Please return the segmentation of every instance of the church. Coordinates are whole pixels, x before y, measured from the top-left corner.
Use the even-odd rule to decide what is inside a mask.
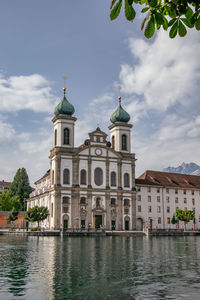
[[[53,149],[50,150],[50,168],[45,175],[36,182],[36,188],[31,194],[27,202],[27,208],[37,205],[47,206],[49,210],[49,217],[44,221],[43,226],[49,229],[66,230],[83,229],[87,230],[89,229],[122,230],[136,230],[136,199],[135,176],[135,154],[131,152],[131,134],[132,124],[129,123],[130,119],[130,115],[125,111],[121,104],[121,96],[118,97],[119,103],[117,108],[112,115],[110,119],[111,123],[109,127],[109,136],[98,127],[87,135],[89,135],[79,147],[75,147],[74,142],[76,129],[75,124],[77,119],[74,115],[75,111],[74,106],[66,99],[66,88],[64,88],[64,97],[57,106],[54,111],[53,126],[53,138],[54,142]]]

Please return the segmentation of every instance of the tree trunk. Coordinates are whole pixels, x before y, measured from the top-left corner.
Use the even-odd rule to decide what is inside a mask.
[[[184,231],[186,231],[186,222],[184,222]]]
[[[37,221],[38,225],[38,232],[39,230],[39,221]]]

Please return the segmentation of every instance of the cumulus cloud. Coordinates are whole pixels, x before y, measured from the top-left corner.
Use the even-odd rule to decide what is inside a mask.
[[[7,78],[2,74],[0,76],[0,98],[1,102],[0,111],[3,112],[17,112],[21,110],[31,110],[37,112],[51,112],[55,106],[55,104],[50,85],[49,81],[45,79],[42,75],[36,74],[29,75],[25,76],[11,76]]]

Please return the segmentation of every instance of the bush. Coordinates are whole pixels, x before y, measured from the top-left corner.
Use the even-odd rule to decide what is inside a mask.
[[[39,230],[38,229],[37,227],[34,227],[30,228],[30,231],[41,231]]]

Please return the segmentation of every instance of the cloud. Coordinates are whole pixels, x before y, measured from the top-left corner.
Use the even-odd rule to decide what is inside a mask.
[[[52,112],[55,105],[54,97],[53,97],[49,81],[45,79],[42,75],[36,74],[25,76],[11,76],[6,79],[2,73],[0,76],[0,97],[1,101],[0,112],[17,112],[21,110],[31,110],[37,112]]]

